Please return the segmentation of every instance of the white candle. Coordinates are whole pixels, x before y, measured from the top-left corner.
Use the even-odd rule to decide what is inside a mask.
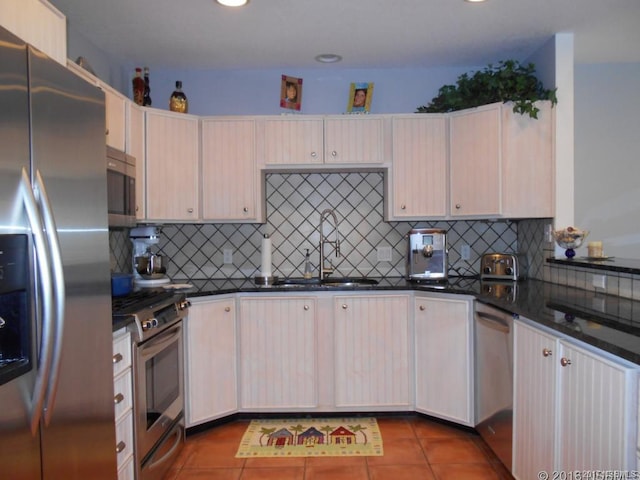
[[[261,276],[266,277],[271,277],[272,275],[271,244],[271,240],[266,233],[262,239],[261,252],[261,257],[262,261],[261,268]]]

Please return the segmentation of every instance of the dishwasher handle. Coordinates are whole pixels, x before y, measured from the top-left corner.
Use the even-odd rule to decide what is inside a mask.
[[[481,311],[476,311],[475,314],[478,321],[489,328],[505,333],[509,333],[511,329],[510,323],[500,316],[493,314]]]

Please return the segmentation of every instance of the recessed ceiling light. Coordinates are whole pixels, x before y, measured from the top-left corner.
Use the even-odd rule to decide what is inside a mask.
[[[487,1],[485,0],[465,0],[466,2],[471,3],[481,3]]]
[[[220,5],[232,7],[238,7],[243,6],[248,3],[249,0],[216,0],[216,2],[220,4]]]
[[[315,60],[322,63],[334,63],[338,62],[342,60],[342,58],[340,55],[329,53],[325,53],[327,54],[320,54],[315,57]]]

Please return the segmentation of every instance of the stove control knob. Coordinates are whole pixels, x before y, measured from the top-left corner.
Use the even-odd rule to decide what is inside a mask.
[[[152,319],[142,322],[142,329],[146,331],[152,328],[157,328],[158,326],[158,321],[156,318],[152,318]]]
[[[187,300],[183,300],[178,303],[178,309],[181,310],[187,309],[187,308],[191,306],[191,303]]]

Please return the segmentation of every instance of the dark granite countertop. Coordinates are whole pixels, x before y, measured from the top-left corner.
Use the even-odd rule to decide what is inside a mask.
[[[517,292],[514,299],[505,300],[483,291],[483,283],[476,277],[454,277],[443,283],[420,284],[408,281],[400,277],[378,278],[379,284],[353,287],[330,287],[319,285],[310,285],[291,287],[259,286],[251,279],[230,279],[190,280],[191,288],[182,290],[189,298],[245,292],[249,293],[320,292],[324,291],[346,293],[350,291],[394,291],[409,290],[472,295],[478,300],[517,314],[560,333],[579,340],[634,363],[640,365],[640,302],[629,299],[597,293],[535,280],[527,280],[510,284],[515,285]]]
[[[619,272],[638,275],[640,272],[640,259],[629,259],[614,257],[606,257],[602,259],[591,259],[587,257],[575,257],[571,259],[564,257],[558,257],[556,258],[547,258],[547,263],[557,264],[599,270]]]

